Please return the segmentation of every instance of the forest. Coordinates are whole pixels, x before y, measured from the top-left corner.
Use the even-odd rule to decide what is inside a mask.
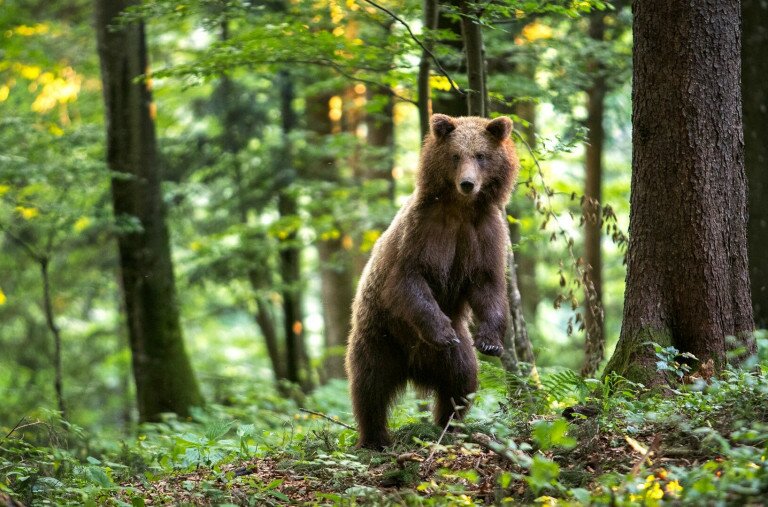
[[[768,200],[768,3],[756,0],[0,0],[0,506],[525,505],[557,506],[766,505],[768,481]],[[476,248],[481,195],[497,184],[501,202],[485,205],[501,232]],[[494,173],[509,143],[504,170],[518,173],[510,195]],[[435,363],[435,386],[421,384],[414,365]],[[447,266],[442,278],[418,277],[435,256]],[[441,294],[448,292],[465,306],[460,323]],[[455,260],[475,255],[485,259],[468,275]],[[427,336],[442,325],[453,335],[448,346]],[[443,380],[467,373],[463,392]],[[405,273],[399,286],[380,273]],[[482,283],[496,291],[477,297]],[[369,313],[375,304],[391,312]]]

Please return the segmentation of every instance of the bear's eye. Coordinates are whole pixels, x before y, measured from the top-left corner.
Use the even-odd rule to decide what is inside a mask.
[[[475,156],[476,160],[480,161],[484,161],[486,158],[486,154],[484,153],[476,153]]]
[[[458,162],[460,160],[460,156],[457,154],[453,154],[452,157],[453,162]]]

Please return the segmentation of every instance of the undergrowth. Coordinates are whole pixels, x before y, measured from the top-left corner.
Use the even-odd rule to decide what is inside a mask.
[[[482,364],[479,390],[470,417],[445,431],[432,425],[427,406],[410,394],[392,411],[394,445],[384,453],[355,449],[356,432],[327,418],[352,424],[345,382],[331,382],[302,401],[302,406],[329,418],[300,411],[300,407],[267,384],[256,384],[226,405],[212,405],[185,421],[169,416],[164,422],[138,426],[133,436],[94,434],[58,419],[54,413],[30,414],[0,436],[0,500],[12,498],[28,505],[108,505],[183,504],[218,505],[471,505],[493,504],[596,505],[759,505],[768,494],[768,363],[763,356],[741,369],[728,369],[715,378],[685,370],[676,389],[656,393],[616,376],[586,380],[569,370],[542,371],[540,384],[533,385],[489,364]],[[658,348],[659,369],[677,373],[676,351]]]

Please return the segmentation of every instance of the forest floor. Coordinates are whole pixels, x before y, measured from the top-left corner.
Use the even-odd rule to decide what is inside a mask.
[[[466,422],[452,424],[449,432],[432,424],[426,406],[411,393],[396,404],[389,420],[395,443],[382,453],[356,448],[357,433],[350,425],[346,382],[333,382],[302,398],[281,395],[262,383],[246,393],[240,385],[219,405],[212,404],[186,421],[171,417],[163,423],[143,424],[128,436],[91,433],[64,422],[46,421],[24,424],[0,441],[0,505],[111,505],[137,507],[152,505],[251,506],[274,505],[603,505],[607,506],[660,505],[768,505],[768,362],[764,359],[745,370],[727,370],[716,378],[684,373],[673,362],[667,371],[683,380],[675,389],[656,393],[620,378],[584,379],[569,370],[544,371],[535,386],[513,378],[495,366],[484,365],[480,373],[481,386]]]
[[[132,498],[143,498],[145,505],[189,504],[194,505],[220,505],[222,501],[239,505],[296,505],[409,504],[466,505],[481,504],[496,505],[528,503],[555,504],[557,499],[546,494],[534,495],[524,467],[515,457],[508,456],[499,443],[499,452],[491,450],[483,434],[475,434],[470,441],[440,445],[436,448],[415,447],[407,452],[375,453],[359,452],[369,459],[366,467],[355,467],[330,457],[309,462],[297,460],[289,455],[257,458],[216,468],[203,468],[193,472],[170,476],[158,481],[128,483],[121,497],[128,504]],[[594,427],[570,451],[546,451],[541,455],[559,468],[558,486],[583,488],[586,501],[591,490],[599,489],[598,478],[607,473],[638,477],[644,484],[653,483],[650,493],[646,496],[641,489],[633,500],[659,500],[659,492],[672,498],[680,483],[669,478],[667,468],[695,468],[712,459],[724,459],[663,442],[659,434],[627,439],[620,435],[595,434],[595,423],[585,420],[582,424]],[[553,467],[541,478],[554,487]],[[471,440],[484,441],[481,445]]]

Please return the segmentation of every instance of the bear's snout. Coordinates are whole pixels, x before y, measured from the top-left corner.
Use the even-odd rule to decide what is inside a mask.
[[[473,161],[465,161],[460,161],[456,182],[457,189],[462,195],[469,196],[476,194],[479,190],[481,185],[478,168]]]

